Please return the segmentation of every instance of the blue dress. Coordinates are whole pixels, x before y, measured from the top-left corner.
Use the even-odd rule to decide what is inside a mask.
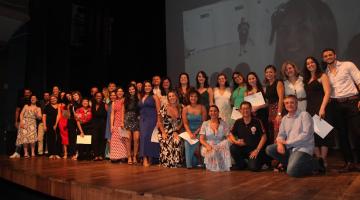
[[[194,154],[196,150],[199,145],[199,142],[196,142],[198,143],[192,145],[188,142],[186,140],[184,141],[185,145],[185,154],[186,166],[187,168],[191,168],[194,166],[198,165],[198,160]],[[201,127],[202,121],[202,116],[201,114],[195,115],[197,114],[188,113],[186,114],[189,125],[191,132],[195,132],[197,129]],[[197,135],[197,138],[199,138],[199,135]]]
[[[139,101],[140,115],[140,156],[142,157],[147,156],[155,158],[159,158],[160,148],[160,147],[159,143],[155,143],[151,142],[151,136],[157,122],[157,117],[156,104],[154,99],[152,96],[148,96],[145,100],[144,103],[141,101]]]

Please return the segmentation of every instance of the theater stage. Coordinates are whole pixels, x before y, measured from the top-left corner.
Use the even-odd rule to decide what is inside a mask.
[[[211,172],[201,169],[188,170],[184,168],[176,169],[169,169],[157,166],[146,168],[139,166],[130,166],[126,164],[113,164],[108,161],[97,162],[91,161],[51,160],[45,157],[39,157],[31,159],[23,159],[11,160],[4,156],[0,156],[0,174],[1,178],[49,195],[65,199],[182,199],[250,199],[255,200],[274,199],[278,200],[285,199],[321,199],[325,200],[338,199],[360,199],[360,173],[351,173],[341,174],[333,170],[324,175],[301,178],[290,178],[286,174],[269,171],[262,172],[236,171],[219,173]],[[332,168],[337,168],[341,166],[342,162],[338,160],[330,160]]]

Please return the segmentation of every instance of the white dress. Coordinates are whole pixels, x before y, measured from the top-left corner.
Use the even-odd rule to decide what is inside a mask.
[[[215,104],[219,109],[220,112],[219,113],[220,118],[224,120],[229,126],[230,128],[233,124],[233,120],[231,118],[232,109],[231,104],[230,97],[231,99],[231,89],[228,87],[227,87],[222,95],[221,96],[220,91],[218,87],[214,88],[214,100]]]
[[[298,110],[301,111],[306,111],[307,104],[306,97],[306,93],[304,87],[303,81],[303,77],[301,76],[300,75],[295,83],[296,84],[293,84],[287,80],[284,81],[285,92],[285,96],[290,95],[295,95],[298,99]]]

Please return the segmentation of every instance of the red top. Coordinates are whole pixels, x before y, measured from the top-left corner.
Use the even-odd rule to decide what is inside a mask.
[[[91,109],[89,108],[86,110],[82,107],[76,110],[76,119],[80,121],[81,124],[89,122],[92,118],[92,116]]]

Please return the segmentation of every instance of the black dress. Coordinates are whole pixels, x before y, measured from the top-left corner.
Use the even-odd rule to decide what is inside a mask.
[[[312,116],[319,113],[319,112],[322,102],[324,95],[323,87],[321,83],[317,80],[315,80],[306,85],[305,83],[305,88],[307,99],[307,106],[306,111]],[[323,139],[318,135],[314,132],[315,141],[315,145],[316,147],[325,146],[330,146],[331,144],[331,132]],[[328,117],[326,116],[329,110],[328,107],[330,106],[327,106],[325,112],[325,120],[328,121]]]
[[[104,157],[105,145],[105,134],[106,126],[107,112],[105,108],[105,103],[101,102],[98,107],[98,109],[96,109],[96,104],[93,104],[92,109],[92,123],[93,127],[92,138],[92,149],[94,153],[94,156],[98,157],[99,156]]]
[[[69,107],[70,113],[70,117],[68,120],[68,124],[69,140],[68,155],[72,156],[76,154],[77,147],[76,142],[78,131],[76,122],[75,117],[75,111],[82,106],[79,103],[75,102],[72,105],[71,103]]]

